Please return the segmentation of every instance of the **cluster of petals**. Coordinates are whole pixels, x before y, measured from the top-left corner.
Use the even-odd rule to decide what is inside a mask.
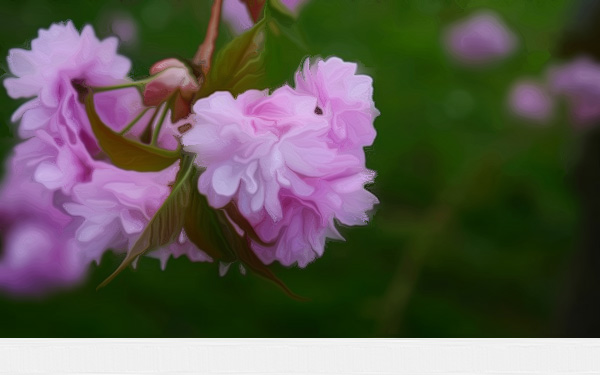
[[[219,208],[233,202],[263,240],[271,245],[252,244],[253,249],[263,262],[270,263],[276,260],[285,265],[297,264],[302,267],[323,254],[326,237],[342,239],[336,228],[336,221],[345,225],[362,225],[368,221],[368,213],[378,201],[376,197],[363,187],[374,180],[374,172],[366,168],[363,147],[371,145],[375,137],[373,122],[378,113],[372,99],[372,79],[356,73],[356,64],[344,62],[336,57],[324,61],[319,59],[311,66],[309,60],[296,77],[296,89],[285,85],[273,92],[250,90],[234,98],[229,92],[218,92],[195,103],[191,117],[192,128],[181,137],[185,150],[195,153],[198,166],[204,169],[198,184],[199,191],[206,196],[213,207]]]
[[[84,276],[84,268],[92,260],[98,261],[104,250],[126,251],[141,232],[168,193],[178,167],[174,165],[165,171],[154,173],[142,173],[122,170],[111,164],[101,152],[93,133],[78,91],[72,83],[83,83],[90,86],[111,86],[128,82],[130,60],[117,54],[117,39],[113,37],[101,41],[95,36],[91,26],[86,26],[80,34],[70,21],[64,24],[54,24],[47,30],[40,30],[38,37],[31,42],[31,50],[13,49],[9,51],[8,64],[13,77],[3,80],[8,93],[12,98],[31,98],[13,114],[13,121],[19,121],[18,134],[26,140],[19,145],[7,165],[6,177],[0,196],[4,219],[11,225],[2,230],[7,244],[0,260],[0,269],[9,268],[10,281],[0,277],[0,289],[34,293],[56,285],[67,285]],[[101,118],[116,130],[122,128],[144,108],[141,98],[131,89],[96,94],[96,108]],[[173,254],[201,253],[190,243],[186,241]],[[158,143],[172,147],[176,140],[164,131]],[[50,261],[31,255],[43,250]],[[17,205],[14,210],[6,209],[12,199]],[[166,260],[165,249],[161,249],[158,256]],[[31,191],[19,187],[24,184],[33,187]],[[21,263],[17,268],[12,259],[19,258]],[[24,240],[27,231],[37,233]],[[141,130],[132,129],[132,135],[139,134]],[[208,260],[205,255],[195,259]],[[42,264],[49,265],[43,272]],[[14,198],[16,193],[21,199]]]
[[[514,33],[510,30],[496,13],[487,10],[475,13],[468,18],[460,21],[452,25],[445,31],[444,40],[447,49],[453,58],[462,63],[469,65],[477,65],[488,64],[505,58],[515,51],[517,44],[517,39]]]

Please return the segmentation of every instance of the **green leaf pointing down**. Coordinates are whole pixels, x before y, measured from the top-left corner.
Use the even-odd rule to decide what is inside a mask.
[[[120,273],[138,257],[149,251],[168,244],[176,240],[179,236],[184,226],[185,216],[183,214],[189,207],[191,193],[197,188],[191,184],[191,178],[195,170],[192,162],[194,158],[188,157],[184,157],[181,162],[179,171],[172,189],[171,193],[150,221],[141,235],[120,265],[109,277],[98,286],[98,289],[104,287],[109,283]]]
[[[179,150],[172,151],[159,148],[144,144],[138,142],[127,138],[113,130],[103,123],[95,109],[92,92],[90,90],[85,97],[85,107],[92,129],[101,148],[107,155],[115,166],[123,169],[143,172],[158,171],[165,169],[177,161],[181,155]]]

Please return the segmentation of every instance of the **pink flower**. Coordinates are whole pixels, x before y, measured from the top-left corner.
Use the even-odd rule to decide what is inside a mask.
[[[324,61],[319,59],[310,66],[310,60],[306,60],[302,71],[298,71],[295,76],[296,92],[316,97],[318,107],[316,111],[330,122],[329,138],[341,149],[347,151],[355,150],[359,156],[365,155],[361,148],[372,145],[376,134],[373,124],[375,117],[379,115],[372,98],[373,92],[372,80],[370,76],[356,74],[357,64],[345,62],[335,56]]]
[[[117,13],[110,16],[109,25],[111,32],[118,37],[121,43],[127,45],[131,46],[136,44],[138,37],[138,27],[135,20],[129,15],[125,13]]]
[[[245,4],[240,0],[224,0],[222,9],[222,13],[223,19],[227,22],[234,32],[236,34],[240,34],[254,25],[254,23],[248,10]]]
[[[240,34],[254,25],[254,22],[244,1],[240,0],[224,0],[222,10],[223,18],[229,25],[236,34]],[[286,7],[294,14],[298,14],[301,7],[308,0],[281,0],[281,3]]]
[[[99,261],[104,251],[110,248],[120,252],[131,248],[170,192],[168,185],[174,181],[178,168],[177,164],[160,172],[139,172],[122,170],[107,164],[95,169],[90,181],[76,186],[71,201],[64,203],[63,207],[70,215],[84,219],[77,228],[75,236],[78,246],[82,249],[88,261]],[[188,253],[194,261],[210,261],[209,257],[188,241],[180,238],[179,242],[172,245],[167,249],[162,249],[163,267],[170,254],[177,256]]]
[[[10,71],[17,77],[5,78],[4,83],[10,96],[14,98],[25,97],[35,97],[18,108],[11,120],[16,121],[20,120],[19,133],[22,138],[34,137],[41,142],[37,150],[39,167],[35,170],[36,180],[50,189],[60,189],[67,195],[75,183],[84,182],[89,175],[91,163],[100,150],[92,131],[83,106],[79,99],[79,94],[73,86],[73,81],[82,82],[91,85],[112,85],[124,82],[130,67],[130,61],[116,53],[117,39],[112,37],[99,42],[90,26],[86,26],[80,35],[70,21],[65,24],[54,24],[47,30],[40,30],[38,37],[31,42],[31,50],[10,49],[8,59]],[[111,112],[112,108],[100,108],[99,112]]]
[[[0,289],[11,293],[22,294],[39,294],[76,283],[83,278],[87,265],[84,261],[83,256],[72,240],[73,230],[71,218],[54,206],[55,194],[33,179],[33,170],[35,155],[31,152],[38,143],[37,139],[30,139],[15,148],[15,154],[9,160],[7,167],[7,176],[0,191],[0,229],[3,239],[2,247],[3,251],[0,257]]]
[[[377,198],[364,189],[364,185],[373,182],[374,172],[365,169],[363,145],[371,145],[375,133],[372,122],[377,113],[372,102],[370,80],[363,76],[354,76],[355,65],[344,63],[338,59],[331,59],[329,63],[317,64],[297,91],[287,86],[276,90],[269,96],[267,91],[249,90],[234,99],[230,93],[218,92],[194,104],[193,127],[181,137],[186,150],[197,154],[196,164],[205,169],[199,180],[199,191],[206,196],[213,207],[219,208],[233,201],[264,241],[276,243],[268,248],[254,243],[252,247],[264,263],[276,260],[287,266],[297,262],[302,268],[323,253],[325,238],[341,238],[335,228],[334,219],[348,225],[364,225],[368,219],[367,213],[377,202]]]
[[[597,63],[585,57],[581,57],[571,62],[558,66],[554,67],[549,70],[549,78],[550,86],[555,94],[564,95],[569,102],[571,115],[575,122],[580,125],[585,125],[597,121],[600,117],[600,107],[597,105],[600,100],[600,64]]]
[[[37,38],[31,42],[31,50],[13,49],[9,50],[8,63],[10,72],[17,77],[4,79],[4,84],[11,98],[20,98],[39,97],[41,104],[51,108],[56,108],[62,96],[61,90],[73,90],[71,86],[71,80],[76,79],[84,80],[88,85],[97,86],[113,83],[126,77],[131,65],[128,59],[116,53],[118,40],[113,37],[100,41],[96,37],[91,26],[85,26],[80,35],[70,20],[64,24],[54,24],[47,30],[41,29]]]
[[[55,289],[72,285],[82,280],[87,265],[82,261],[77,250],[67,236],[62,235],[66,229],[55,221],[57,212],[49,213],[50,209],[22,211],[19,216],[8,216],[1,207],[2,217],[0,221],[3,237],[3,254],[0,260],[0,289],[17,294],[41,294]]]
[[[498,15],[490,11],[486,10],[474,14],[465,20],[457,23],[449,27],[446,31],[444,37],[446,46],[451,55],[457,60],[463,63],[471,65],[486,64],[500,60],[508,56],[516,49],[517,43],[517,39],[512,30],[511,32]]]
[[[541,122],[547,122],[551,116],[553,111],[553,100],[547,92],[544,86],[534,81],[526,80],[522,80],[515,83],[512,87],[509,94],[509,107],[513,113],[520,117],[534,121]]]
[[[49,30],[40,30],[40,36],[32,42],[32,51],[10,50],[9,67],[16,78],[7,78],[4,84],[12,97],[37,96],[20,107],[12,117],[15,121],[20,119],[20,135],[29,139],[17,146],[3,187],[0,191],[0,208],[6,221],[2,225],[8,235],[8,250],[0,262],[0,271],[6,271],[0,279],[0,283],[15,291],[42,292],[57,284],[73,283],[82,278],[86,267],[110,248],[120,252],[130,248],[169,193],[178,165],[156,173],[141,173],[122,170],[110,164],[99,148],[74,82],[83,82],[92,86],[113,85],[125,82],[130,61],[116,54],[116,38],[98,41],[90,26],[86,27],[80,35],[70,23],[51,26]],[[133,88],[97,94],[95,98],[96,109],[101,119],[116,130],[122,129],[145,108],[138,93]],[[155,257],[160,257],[164,263],[169,256],[187,255],[195,261],[211,260],[186,239],[177,242],[157,251]],[[158,146],[173,149],[178,145],[168,126],[164,126],[158,138]],[[151,116],[150,112],[128,132],[128,136],[139,137]]]

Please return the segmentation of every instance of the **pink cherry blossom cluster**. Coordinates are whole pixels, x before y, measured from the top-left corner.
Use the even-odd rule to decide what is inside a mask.
[[[123,253],[133,244],[168,194],[178,168],[177,163],[161,172],[136,172],[117,168],[103,155],[93,133],[83,105],[73,82],[82,82],[94,86],[118,85],[128,82],[130,61],[117,53],[117,38],[98,40],[91,26],[86,26],[80,34],[71,22],[53,25],[47,30],[40,30],[37,38],[32,41],[31,50],[11,49],[8,58],[9,69],[14,76],[3,80],[10,97],[29,99],[13,115],[13,121],[19,122],[18,133],[23,140],[15,149],[7,164],[5,180],[0,191],[0,223],[3,239],[3,252],[0,261],[0,288],[15,293],[40,293],[65,285],[70,285],[82,279],[91,260],[98,262],[107,249]],[[134,88],[98,93],[96,103],[98,114],[115,130],[121,129],[145,108]],[[161,258],[164,265],[169,256],[188,255],[193,261],[206,261],[211,259],[185,239],[183,232],[178,242],[149,254]],[[166,130],[160,135],[159,144],[166,148],[174,148],[178,141]],[[132,129],[131,136],[139,135],[141,129]]]
[[[28,99],[13,115],[21,140],[6,164],[6,176],[0,187],[0,226],[3,241],[0,259],[0,289],[11,293],[38,294],[81,282],[91,262],[99,263],[106,250],[129,253],[170,194],[180,166],[178,162],[154,173],[117,168],[96,137],[85,102],[93,89],[93,106],[101,121],[121,137],[174,152],[183,144],[185,153],[192,153],[201,172],[197,189],[217,211],[232,202],[262,241],[250,242],[252,250],[265,265],[277,260],[284,265],[304,266],[323,254],[326,238],[342,239],[336,225],[363,225],[369,220],[368,213],[379,200],[364,187],[372,182],[376,173],[366,168],[364,147],[372,145],[376,134],[373,123],[378,114],[373,102],[371,78],[357,73],[357,65],[334,58],[306,62],[295,78],[295,88],[286,85],[272,91],[249,90],[235,97],[225,90],[200,99],[196,97],[203,82],[187,65],[176,59],[159,60],[150,70],[151,78],[136,82],[127,77],[131,62],[117,53],[117,38],[98,39],[89,25],[79,33],[70,21],[40,31],[29,50],[11,49],[7,61],[12,76],[3,80],[9,97]],[[190,241],[183,230],[172,234],[175,241],[151,250],[147,255],[160,259],[163,269],[170,257],[186,256],[197,263],[214,260]]]
[[[378,114],[372,99],[372,80],[368,76],[356,74],[356,64],[344,62],[338,58],[318,60],[311,66],[308,59],[296,76],[296,89],[284,86],[272,92],[251,90],[234,98],[229,92],[218,92],[195,103],[191,120],[193,127],[181,137],[186,150],[197,154],[196,163],[205,170],[199,180],[198,187],[213,207],[220,208],[233,201],[243,215],[253,226],[263,241],[275,243],[271,246],[252,243],[253,249],[263,262],[270,263],[276,260],[285,265],[298,264],[301,268],[322,254],[326,237],[342,239],[336,228],[335,220],[346,225],[362,225],[368,221],[367,213],[378,202],[375,196],[364,189],[364,185],[373,182],[375,173],[365,167],[365,155],[363,147],[372,145],[376,134],[372,123]]]

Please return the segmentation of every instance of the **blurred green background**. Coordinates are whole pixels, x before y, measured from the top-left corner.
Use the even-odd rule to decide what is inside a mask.
[[[381,201],[369,226],[342,230],[348,241],[328,243],[324,256],[304,269],[275,267],[277,274],[296,292],[311,299],[307,302],[293,301],[269,282],[252,275],[242,276],[234,269],[219,278],[216,265],[191,263],[186,259],[170,260],[164,273],[155,259],[143,258],[136,270],[127,270],[106,288],[96,292],[95,288],[118,264],[121,258],[108,252],[83,285],[39,300],[23,300],[0,296],[0,336],[117,337],[179,336],[338,337],[548,336],[561,335],[565,310],[570,302],[569,283],[578,236],[578,205],[570,173],[578,157],[580,138],[560,115],[548,126],[536,126],[513,118],[506,109],[506,96],[512,82],[522,76],[540,76],[554,57],[561,34],[574,9],[573,0],[314,0],[304,7],[298,22],[314,55],[335,56],[360,63],[364,72],[374,77],[374,100],[381,113],[374,124],[379,134],[373,147],[367,150],[367,165],[379,173],[371,189]],[[100,37],[110,36],[111,17],[131,17],[138,26],[137,43],[122,45],[121,52],[133,60],[133,76],[143,77],[152,63],[170,56],[191,57],[204,36],[210,8],[209,0],[180,0],[62,1],[26,0],[2,2],[0,18],[0,55],[6,56],[11,47],[27,48],[39,29],[71,18],[79,28],[90,22]],[[440,41],[444,26],[481,8],[496,10],[519,37],[519,51],[503,63],[483,69],[468,69],[449,61]],[[15,143],[9,116],[21,104],[0,91],[1,153],[4,158]],[[223,24],[217,45],[223,46],[233,36]]]

